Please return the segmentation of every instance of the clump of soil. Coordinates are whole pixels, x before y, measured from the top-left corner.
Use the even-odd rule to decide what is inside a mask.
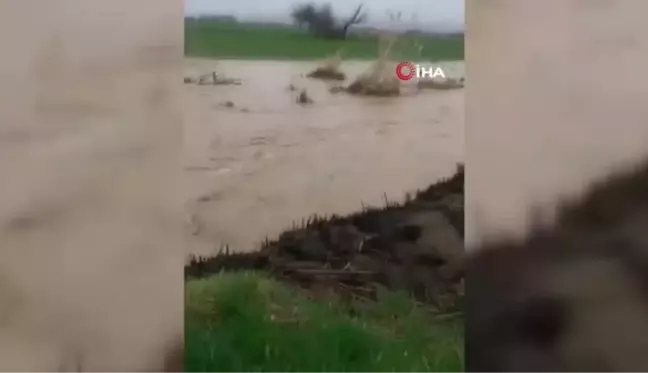
[[[341,62],[341,55],[339,51],[333,56],[323,61],[317,68],[306,75],[309,78],[313,78],[325,80],[346,80],[346,75],[339,69]]]
[[[275,240],[265,242],[259,251],[250,253],[229,253],[206,258],[191,258],[185,269],[186,278],[201,277],[228,270],[263,270],[282,280],[294,283],[317,294],[323,291],[333,291],[344,296],[359,296],[375,300],[380,287],[406,291],[421,302],[434,305],[442,309],[454,308],[462,295],[464,250],[463,241],[464,224],[463,220],[464,170],[460,165],[455,175],[418,192],[414,198],[408,196],[404,203],[391,203],[387,201],[385,207],[367,209],[347,216],[313,217],[303,221],[301,225],[283,233]]]
[[[420,89],[437,89],[441,90],[458,89],[463,88],[465,80],[463,77],[459,79],[451,78],[439,79],[425,80],[421,80],[417,82],[417,87]]]

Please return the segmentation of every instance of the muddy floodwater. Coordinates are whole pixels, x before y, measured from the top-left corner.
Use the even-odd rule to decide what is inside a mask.
[[[244,61],[216,61],[191,59],[186,61],[186,75],[195,75],[215,70],[229,77],[241,79],[241,85],[220,86],[185,84],[185,172],[188,194],[189,228],[192,232],[191,254],[209,254],[222,244],[228,244],[232,250],[243,251],[251,250],[267,236],[271,237],[311,214],[349,213],[365,206],[381,206],[387,200],[402,200],[404,195],[453,173],[457,162],[463,162],[464,146],[464,90],[427,90],[418,92],[407,84],[401,97],[357,97],[328,91],[333,84],[301,77],[316,66],[315,62]],[[345,62],[341,68],[351,80],[368,67],[368,62]],[[440,64],[448,76],[464,76],[464,62]],[[296,104],[296,95],[304,87],[314,102],[309,105]]]
[[[646,100],[648,53],[648,30],[642,17],[648,10],[648,1],[567,1],[521,2],[513,0],[499,0],[488,3],[478,0],[469,0],[467,16],[471,31],[466,40],[470,54],[470,85],[466,108],[468,128],[466,140],[467,155],[466,186],[466,238],[469,246],[493,235],[526,233],[530,207],[545,209],[549,218],[558,199],[580,193],[592,180],[600,178],[619,167],[625,167],[648,157],[648,106]]]

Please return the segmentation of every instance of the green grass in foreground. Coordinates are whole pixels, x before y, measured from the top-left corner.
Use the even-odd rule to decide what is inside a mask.
[[[249,273],[228,273],[204,279],[188,281],[186,285],[185,340],[185,371],[447,371],[463,371],[463,329],[461,320],[436,320],[432,314],[416,307],[407,296],[397,293],[387,293],[378,304],[359,301],[351,306],[334,300],[317,302],[307,299],[297,290],[260,275]],[[356,315],[350,317],[350,306]]]
[[[378,52],[378,43],[376,37],[352,37],[347,40],[336,40],[316,38],[293,27],[244,24],[212,20],[199,20],[185,19],[185,55],[191,57],[236,58],[245,59],[284,59],[299,60],[322,59],[335,53],[339,48],[343,48],[343,59],[376,59]],[[435,37],[415,38],[424,47],[421,54],[412,47],[415,39],[399,41],[399,45],[407,46],[396,52],[395,58],[406,60],[427,60],[431,61],[464,59],[464,43],[463,36]]]

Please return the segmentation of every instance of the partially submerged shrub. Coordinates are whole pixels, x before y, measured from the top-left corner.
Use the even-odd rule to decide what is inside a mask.
[[[356,80],[347,87],[347,92],[354,94],[359,94],[381,96],[391,96],[400,94],[400,81],[394,74],[395,68],[389,68],[394,64],[387,62],[389,61],[379,59],[379,60],[372,64],[369,70],[356,78]]]
[[[328,80],[346,80],[346,75],[342,72],[339,69],[341,62],[341,54],[339,50],[334,56],[330,57],[323,61],[321,63],[316,69],[307,74],[307,77]]]
[[[357,77],[347,88],[347,92],[354,94],[372,95],[381,96],[391,96],[400,94],[400,81],[395,75],[395,65],[391,60],[391,51],[393,46],[397,39],[395,36],[385,36],[381,38],[379,46],[379,58],[370,66],[369,70]]]

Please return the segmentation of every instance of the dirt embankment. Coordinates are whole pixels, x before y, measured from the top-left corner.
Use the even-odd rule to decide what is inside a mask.
[[[303,221],[300,226],[282,233],[277,240],[265,242],[259,251],[248,253],[223,253],[212,257],[193,258],[185,268],[186,278],[204,277],[225,270],[260,270],[267,271],[281,279],[298,284],[318,294],[332,291],[344,295],[357,295],[374,299],[380,286],[408,291],[419,301],[443,308],[453,308],[462,292],[462,271],[464,256],[463,240],[464,190],[464,166],[459,166],[457,172],[450,178],[441,181],[417,192],[415,197],[407,196],[404,203],[391,203],[387,201],[384,208],[373,208],[345,216],[334,216],[326,218],[316,216]]]

